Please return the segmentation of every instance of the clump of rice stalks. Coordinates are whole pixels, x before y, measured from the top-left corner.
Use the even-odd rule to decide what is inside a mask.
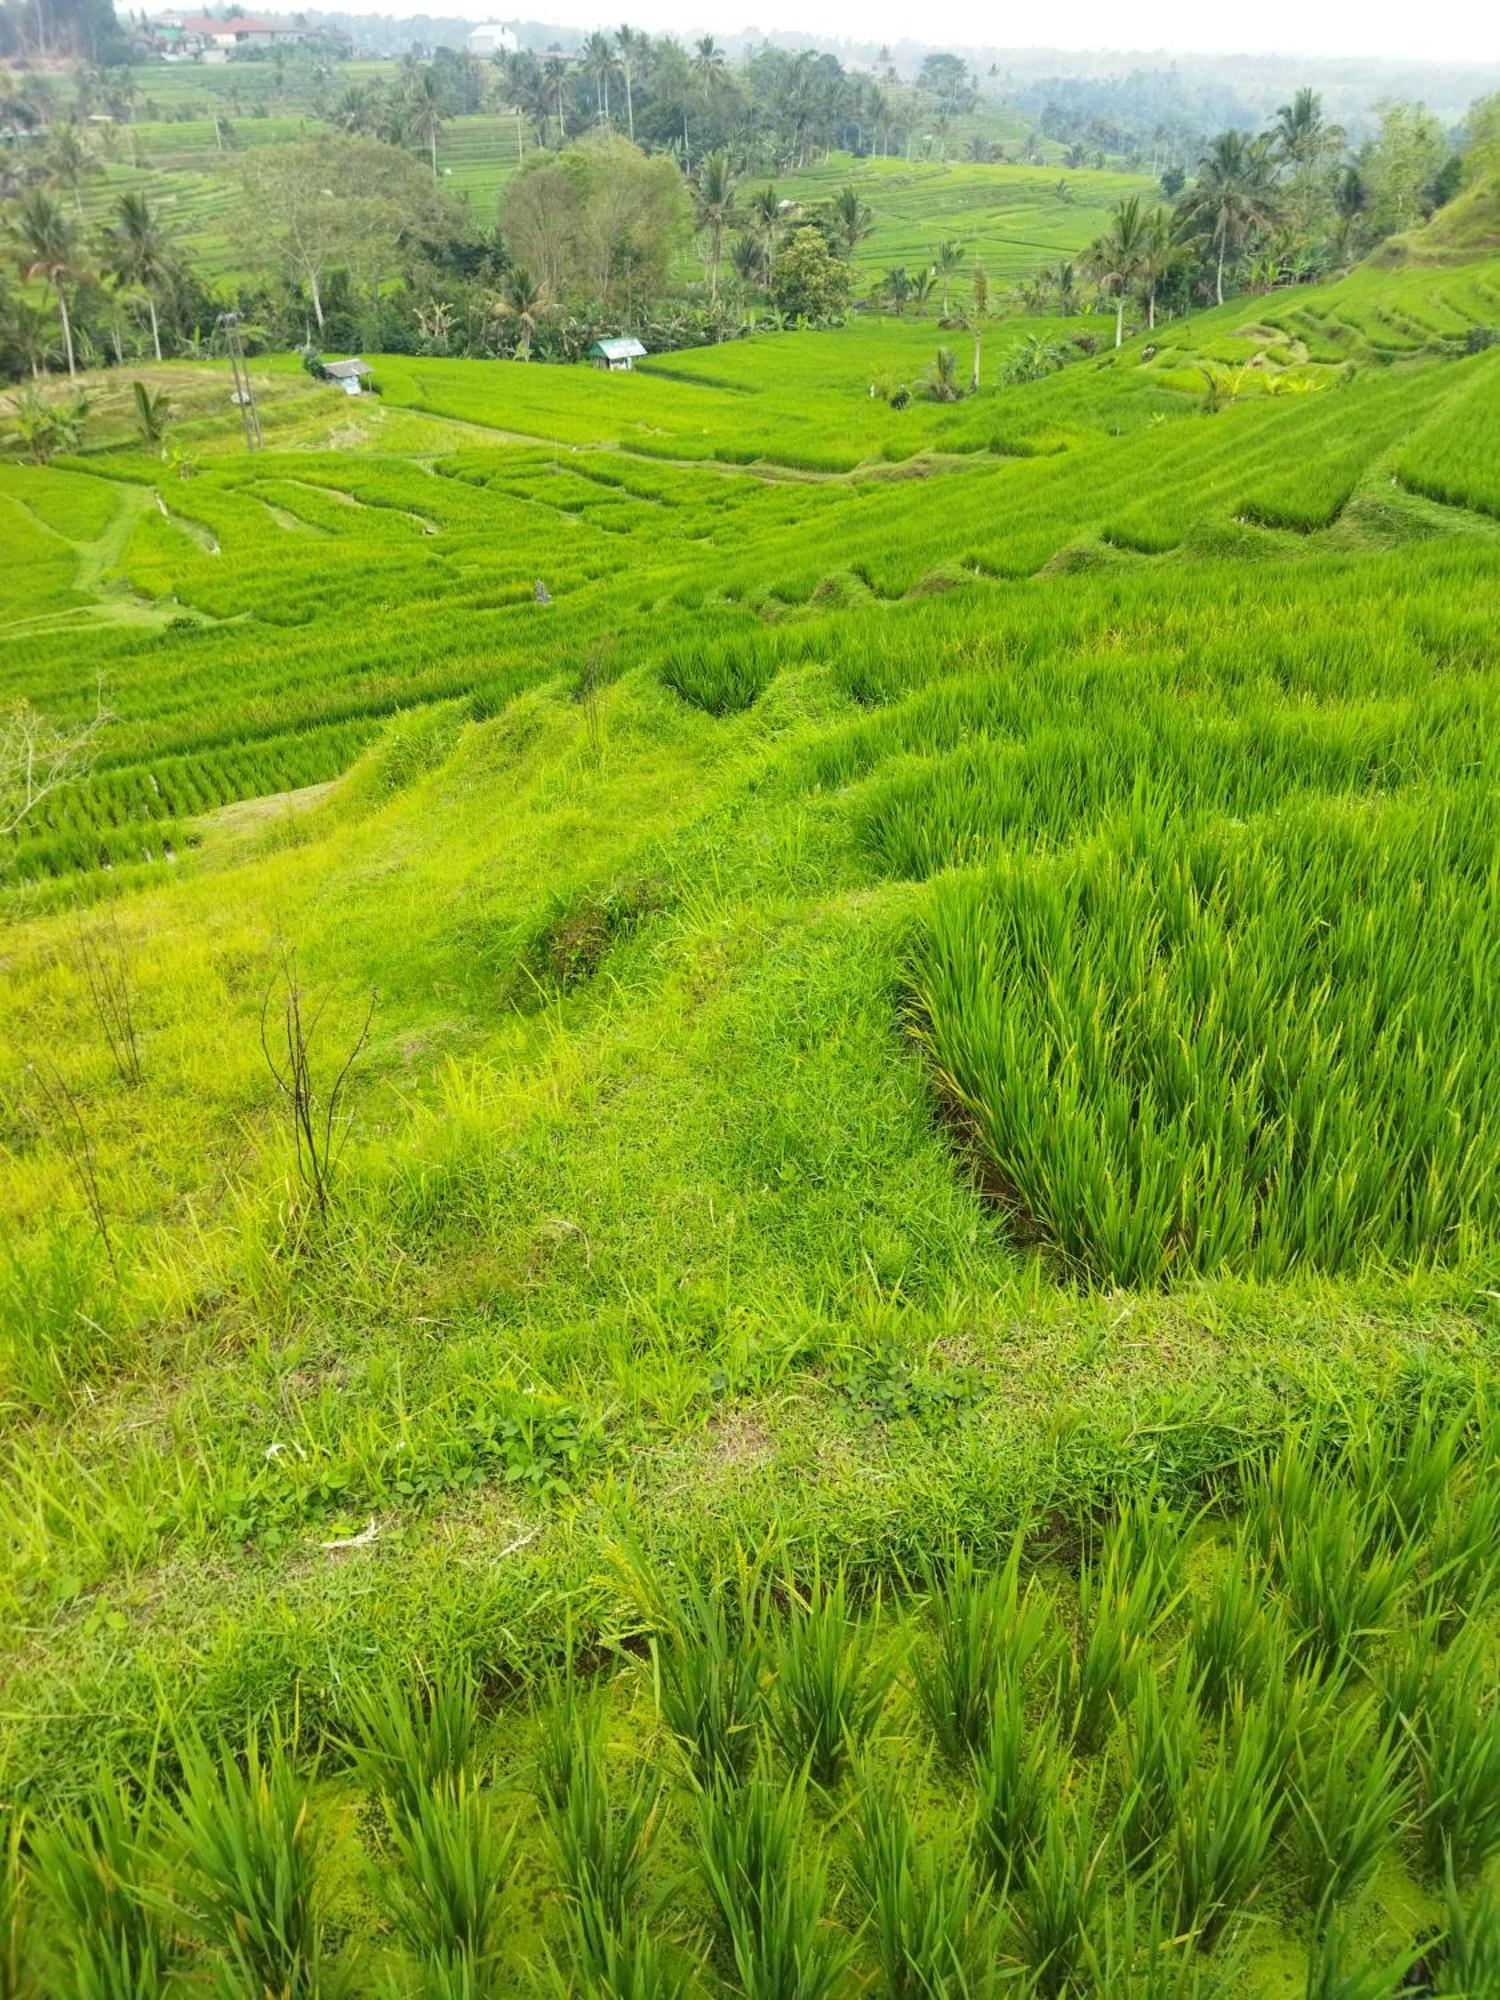
[[[1371,1505],[1368,1517],[1372,1532],[1387,1548],[1398,1549],[1427,1535],[1456,1477],[1465,1426],[1462,1415],[1442,1423],[1432,1408],[1424,1406],[1409,1427],[1395,1426],[1372,1413],[1364,1413],[1344,1451],[1344,1469],[1356,1489]]]
[[[1402,2000],[1404,1996],[1433,1989],[1409,1983],[1421,1948],[1408,1948],[1393,1957],[1360,1948],[1339,1927],[1324,1933],[1310,1956],[1305,1989],[1306,2000]]]
[[[1104,1894],[1104,1862],[1117,1830],[1102,1808],[1103,1783],[1098,1778],[1053,1803],[1040,1838],[1025,1857],[1016,1917],[1018,1939],[1030,1976],[1029,1991],[1049,2000],[1074,1986],[1084,1969],[1085,1941],[1095,1928]]]
[[[1287,1647],[1285,1633],[1266,1603],[1262,1581],[1252,1570],[1248,1540],[1241,1536],[1227,1566],[1204,1597],[1193,1607],[1188,1634],[1188,1651],[1196,1678],[1198,1699],[1209,1712],[1220,1713],[1258,1696],[1276,1669],[1284,1665]]]
[[[1150,1855],[1171,1832],[1177,1803],[1187,1785],[1201,1745],[1203,1729],[1191,1656],[1183,1658],[1165,1688],[1152,1673],[1139,1674],[1124,1707],[1120,1752],[1122,1805],[1121,1830],[1127,1854],[1136,1862]]]
[[[717,1574],[707,1583],[691,1575],[675,1588],[637,1561],[629,1572],[653,1626],[651,1654],[658,1712],[680,1748],[694,1781],[707,1790],[741,1781],[756,1750],[763,1710],[766,1651],[762,1611],[764,1559],[738,1553],[734,1571]]]
[[[1500,1849],[1500,1707],[1491,1696],[1491,1683],[1479,1645],[1459,1643],[1434,1667],[1411,1711],[1410,1728],[1420,1795],[1420,1830],[1423,1859],[1434,1878],[1449,1873],[1461,1887],[1473,1880]]]
[[[1154,1884],[1148,1881],[1141,1889],[1127,1876],[1117,1897],[1104,1901],[1093,1929],[1084,1941],[1083,1966],[1078,1984],[1090,1995],[1129,1995],[1131,2000],[1243,2000],[1247,1985],[1242,1953],[1227,1946],[1209,1959],[1195,1951],[1193,1938],[1173,1934]]]
[[[700,1859],[737,1987],[750,2000],[822,2000],[836,1991],[851,1948],[824,1921],[827,1875],[824,1858],[802,1845],[807,1785],[805,1773],[782,1781],[762,1769],[737,1788],[714,1787],[701,1793],[699,1816]]]
[[[906,1806],[894,1785],[869,1773],[861,1784],[856,1811],[857,1841],[853,1859],[853,1878],[869,1912],[868,1935],[890,2000],[980,2000],[998,1989],[999,1914],[987,1902],[971,1860],[917,1841]]]
[[[1232,1737],[1228,1724],[1221,1722],[1212,1760],[1195,1768],[1175,1803],[1172,1856],[1175,1879],[1175,1930],[1211,1945],[1228,1916],[1247,1904],[1257,1890],[1277,1826],[1281,1805],[1278,1769],[1285,1750],[1282,1738],[1266,1706],[1246,1708]]]
[[[636,1766],[617,1798],[610,1795],[597,1708],[570,1712],[563,1707],[548,1731],[566,1739],[545,1752],[541,1761],[549,1771],[548,1818],[568,1907],[573,1971],[591,1993],[612,1990],[605,1982],[612,1967],[617,1975],[626,1957],[639,1958],[644,1936],[639,1910],[643,1875],[658,1822],[661,1780],[644,1766]]]
[[[940,1575],[930,1567],[926,1575],[935,1645],[921,1662],[915,1685],[916,1697],[943,1755],[958,1764],[982,1751],[988,1738],[1002,1670],[1018,1676],[1041,1642],[1049,1618],[1045,1597],[1030,1581],[1023,1587],[1020,1580],[1020,1538],[1003,1568],[982,1575],[968,1550],[955,1548]]]
[[[1437,1640],[1450,1640],[1467,1619],[1483,1609],[1493,1594],[1500,1565],[1500,1480],[1490,1475],[1452,1483],[1439,1502],[1429,1526],[1426,1571],[1417,1590],[1419,1604],[1433,1619]]]
[[[389,1810],[390,1849],[397,1864],[386,1891],[398,1935],[413,1953],[435,1966],[481,1974],[493,1963],[515,1826],[498,1827],[488,1796],[463,1773],[429,1791],[413,1809]]]
[[[395,1816],[409,1818],[418,1814],[435,1789],[452,1788],[469,1767],[479,1726],[478,1687],[471,1673],[459,1671],[434,1679],[422,1674],[411,1680],[386,1672],[355,1692],[349,1705],[352,1734],[348,1744],[351,1761],[362,1782],[385,1801]]]
[[[317,2000],[324,1988],[318,1842],[310,1815],[306,1783],[296,1772],[279,1729],[265,1747],[251,1734],[242,1758],[226,1750],[215,1756],[199,1741],[180,1750],[181,1786],[165,1817],[181,1854],[182,1918],[203,1938],[220,1949],[245,1991],[284,2000]]]
[[[1086,1757],[1101,1747],[1147,1653],[1151,1637],[1172,1607],[1156,1564],[1149,1559],[1136,1566],[1127,1542],[1114,1542],[1099,1560],[1084,1565],[1079,1577],[1079,1630],[1074,1648],[1064,1653],[1060,1674],[1059,1706],[1076,1752]]]
[[[774,1674],[771,1690],[769,1716],[772,1735],[794,1767],[806,1767],[812,1782],[827,1791],[839,1783],[850,1758],[878,1722],[893,1672],[878,1656],[879,1612],[860,1622],[851,1615],[846,1578],[841,1568],[830,1585],[816,1568],[809,1583],[801,1590],[790,1577],[786,1581],[787,1609],[769,1642]]]
[[[1492,1883],[1485,1885],[1473,1903],[1465,1906],[1450,1872],[1445,1887],[1446,1923],[1432,1990],[1435,1995],[1453,1996],[1453,2000],[1474,2000],[1474,1996],[1500,1993],[1500,1896]]]
[[[0,2000],[20,2000],[29,1987],[26,1954],[27,1908],[26,1892],[27,1884],[22,1845],[24,1827],[21,1813],[13,1807],[8,1810],[3,1835],[0,1839]]]
[[[1416,1559],[1416,1544],[1386,1546],[1379,1532],[1378,1508],[1365,1496],[1329,1483],[1322,1487],[1312,1513],[1278,1529],[1271,1555],[1299,1637],[1311,1659],[1326,1669],[1359,1657],[1370,1641],[1387,1635],[1394,1627]]]
[[[1034,1726],[1026,1715],[1020,1680],[1013,1672],[1006,1672],[993,1704],[988,1737],[974,1761],[975,1800],[973,1838],[982,1861],[994,1883],[1005,1887],[1020,1874],[1044,1830],[1067,1764],[1052,1720]]]
[[[39,1886],[56,1908],[66,1938],[74,2000],[151,2000],[164,1989],[172,1948],[157,1910],[146,1891],[143,1869],[144,1812],[120,1786],[102,1782],[86,1806],[66,1813],[52,1825],[38,1830],[33,1840],[33,1867]],[[8,1990],[0,1979],[0,1994]]]
[[[1333,1909],[1362,1890],[1396,1842],[1410,1802],[1411,1785],[1404,1769],[1404,1748],[1396,1725],[1384,1719],[1375,1698],[1367,1696],[1336,1711],[1330,1730],[1318,1732],[1316,1740],[1299,1731],[1294,1753],[1291,1795],[1317,1934],[1322,1932]]]

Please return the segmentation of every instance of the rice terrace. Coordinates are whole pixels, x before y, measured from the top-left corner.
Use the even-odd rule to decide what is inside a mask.
[[[1033,54],[500,28],[313,15],[114,15],[104,0],[2,5],[0,193],[0,2000],[526,1996],[1112,2000],[1500,2000],[1500,221],[1500,71],[1214,62],[1120,72]]]

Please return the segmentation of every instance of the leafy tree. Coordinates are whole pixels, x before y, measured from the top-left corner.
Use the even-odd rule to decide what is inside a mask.
[[[656,297],[668,290],[673,256],[688,237],[692,213],[681,175],[668,157],[649,157],[622,135],[598,131],[556,157],[535,157],[507,184],[502,207],[504,234],[516,259],[534,273],[549,297],[614,303],[623,292],[634,300]]]
[[[831,250],[822,232],[805,225],[794,230],[778,257],[771,289],[773,304],[790,319],[819,322],[839,316],[848,306],[850,286],[849,266]]]
[[[1411,227],[1436,205],[1431,188],[1449,152],[1438,121],[1420,105],[1394,103],[1383,106],[1377,136],[1360,152],[1359,171],[1366,196],[1367,227],[1378,238]]]
[[[71,190],[79,226],[86,222],[82,201],[82,188],[87,180],[102,174],[104,168],[95,151],[82,137],[76,124],[66,124],[55,132],[47,158],[47,181],[51,187]]]

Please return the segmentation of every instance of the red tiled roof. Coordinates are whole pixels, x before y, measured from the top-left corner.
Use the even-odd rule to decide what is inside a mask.
[[[288,32],[293,30],[294,23],[279,17],[244,16],[229,18],[197,14],[181,16],[181,26],[186,33],[205,35],[216,35],[251,32]]]

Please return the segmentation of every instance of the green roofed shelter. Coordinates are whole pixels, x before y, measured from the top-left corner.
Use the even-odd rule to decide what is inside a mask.
[[[596,341],[587,349],[587,358],[594,367],[610,370],[632,371],[635,358],[646,356],[647,350],[637,338],[627,336],[603,338]]]

